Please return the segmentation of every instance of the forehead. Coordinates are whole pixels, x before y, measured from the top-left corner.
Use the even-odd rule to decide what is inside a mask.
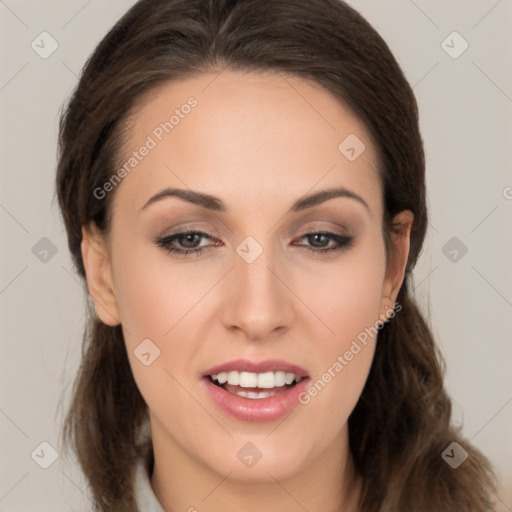
[[[381,194],[375,147],[364,125],[348,107],[316,83],[294,76],[276,73],[225,71],[218,73],[203,73],[183,80],[166,83],[151,91],[134,110],[119,162],[128,172],[116,191],[115,201],[138,209],[152,195],[167,187],[189,188],[224,198],[226,203],[242,201],[246,207],[261,205],[262,200],[290,203],[311,190],[343,185],[364,196],[376,216],[381,208]]]

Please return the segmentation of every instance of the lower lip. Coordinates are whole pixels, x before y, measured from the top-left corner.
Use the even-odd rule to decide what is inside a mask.
[[[299,403],[298,396],[306,390],[308,386],[309,378],[304,378],[294,386],[267,398],[256,399],[252,399],[235,395],[214,384],[209,378],[203,378],[208,392],[214,403],[224,412],[241,421],[254,422],[274,421],[291,412]]]

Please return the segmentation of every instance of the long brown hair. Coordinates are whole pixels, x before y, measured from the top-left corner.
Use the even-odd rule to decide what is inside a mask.
[[[443,385],[442,360],[426,322],[410,292],[411,273],[420,254],[427,227],[424,153],[415,95],[385,42],[362,16],[341,0],[142,0],[136,3],[103,39],[86,64],[76,88],[61,117],[56,189],[73,261],[80,276],[86,280],[80,247],[82,226],[92,221],[105,233],[109,232],[113,191],[100,201],[93,192],[112,176],[122,161],[121,149],[131,116],[144,96],[163,83],[208,71],[235,70],[278,71],[315,81],[354,111],[369,131],[377,150],[384,201],[383,234],[388,252],[393,216],[406,208],[415,213],[405,278],[396,300],[403,309],[380,330],[373,364],[362,395],[349,419],[350,446],[358,473],[364,481],[360,508],[366,512],[454,512],[480,512],[491,510],[494,477],[488,461],[451,426],[451,403]],[[120,325],[112,328],[99,321],[89,303],[89,317],[83,341],[82,360],[62,432],[64,444],[71,444],[91,488],[97,511],[135,511],[131,486],[134,462],[147,447],[137,443],[137,432],[147,415],[147,407],[132,377]],[[455,440],[470,454],[456,470],[444,461],[441,453]]]

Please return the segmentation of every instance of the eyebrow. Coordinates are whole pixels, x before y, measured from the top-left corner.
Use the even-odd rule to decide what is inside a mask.
[[[165,198],[171,197],[175,197],[210,210],[218,212],[226,212],[228,209],[225,204],[221,199],[211,195],[195,191],[175,188],[167,188],[151,197],[144,205],[141,209],[141,212],[150,205]],[[366,201],[360,196],[354,192],[343,187],[336,187],[327,189],[302,197],[293,204],[289,210],[288,213],[301,211],[323,203],[328,200],[339,197],[353,199],[364,205],[370,213],[370,209]]]

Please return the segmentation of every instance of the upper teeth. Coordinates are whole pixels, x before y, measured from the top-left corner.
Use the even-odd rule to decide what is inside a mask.
[[[259,373],[231,371],[227,372],[220,372],[219,374],[210,376],[220,384],[229,383],[227,384],[248,388],[252,387],[265,388],[270,388],[284,386],[285,384],[289,385],[294,382],[299,382],[302,378],[297,376],[293,373],[287,373],[283,371]]]

